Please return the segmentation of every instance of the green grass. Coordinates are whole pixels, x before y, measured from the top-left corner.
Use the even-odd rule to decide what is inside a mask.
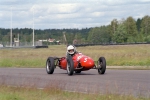
[[[149,70],[150,68],[150,44],[144,44],[140,45],[119,45],[101,46],[91,46],[81,47],[77,47],[77,50],[81,52],[86,55],[90,56],[92,58],[96,61],[97,61],[99,57],[104,56],[106,59],[108,67],[109,66],[146,66]],[[66,46],[64,45],[51,45],[53,46],[49,46],[49,48],[34,49],[30,48],[22,49],[0,49],[0,67],[45,67],[45,64],[47,57],[52,56],[52,57],[55,56],[60,57],[65,56],[66,52]]]
[[[0,66],[11,67],[38,67],[43,66],[44,61],[41,61],[41,59],[12,59],[8,58],[6,59],[7,58],[3,59],[0,61]]]
[[[30,88],[20,87],[16,87],[2,86],[1,84],[0,89],[0,100],[149,100],[150,98],[136,97],[135,97],[131,95],[125,95],[111,94],[107,94],[103,95],[99,93],[95,94],[91,94],[87,93],[88,94],[83,93],[79,93],[69,92],[63,91],[59,89],[52,87],[54,88],[46,88],[41,90],[39,89],[33,88],[35,87]]]

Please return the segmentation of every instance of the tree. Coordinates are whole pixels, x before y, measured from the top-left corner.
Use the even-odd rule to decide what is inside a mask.
[[[141,27],[142,19],[138,18],[136,22],[137,30],[139,34],[141,30]]]
[[[125,22],[125,24],[127,32],[128,42],[136,42],[136,38],[134,37],[137,37],[137,31],[136,22],[132,17],[128,17]]]
[[[74,40],[76,40],[77,44],[81,44],[81,40],[82,38],[80,33],[75,33]]]
[[[110,27],[109,25],[109,30],[110,36],[113,37],[113,33],[114,35],[116,31],[118,26],[118,22],[117,19],[113,19],[111,22]],[[113,40],[111,38],[109,39]]]
[[[67,42],[68,44],[72,44],[74,39],[74,34],[72,33],[68,33],[64,34],[66,35]]]
[[[150,43],[150,35],[148,35],[145,39],[146,42]]]
[[[95,41],[94,42],[95,35],[94,37],[96,28],[92,28],[88,34],[88,42],[90,43],[94,43]]]
[[[90,30],[88,37],[88,41],[91,43],[108,43],[110,40],[110,35],[108,31],[107,32],[108,28],[109,27],[103,26],[99,27],[97,27]]]
[[[146,36],[150,35],[150,16],[147,15],[143,17],[145,18],[142,19],[141,27],[141,31],[144,35],[145,33],[145,37]]]
[[[0,31],[0,43],[2,41],[2,37],[1,28]]]
[[[116,31],[113,35],[113,36],[112,40],[117,43],[123,43],[127,42],[128,37],[127,36],[126,25],[125,27],[124,23],[120,24],[119,23],[118,27]]]

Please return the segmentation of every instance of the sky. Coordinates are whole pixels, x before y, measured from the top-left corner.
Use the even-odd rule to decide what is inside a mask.
[[[115,19],[119,20],[124,19],[125,19],[130,16],[132,16],[135,20],[138,18],[142,18],[147,15],[149,15],[150,17],[150,0],[0,0],[0,28],[24,28],[45,29],[69,29],[78,28],[78,29],[94,27],[99,27],[103,25],[109,25],[112,20]]]

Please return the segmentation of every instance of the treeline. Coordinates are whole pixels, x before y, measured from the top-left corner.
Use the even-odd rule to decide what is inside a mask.
[[[139,17],[136,21],[132,16],[131,18],[131,16],[125,19],[117,20],[118,19],[114,19],[109,23],[111,24],[98,27],[79,29],[46,29],[42,30],[38,29],[35,29],[35,41],[41,40],[45,40],[50,38],[53,39],[58,40],[62,43],[65,43],[64,34],[65,34],[66,39],[69,44],[72,44],[73,42],[77,44],[96,43],[129,43],[146,42],[150,42],[150,16],[147,15],[140,19]],[[31,42],[32,40],[32,34],[33,30],[30,28],[25,28],[17,29],[19,28],[15,28],[12,30],[13,36],[12,34],[13,38],[18,38],[19,35],[19,38],[20,42]],[[8,29],[0,28],[0,43],[9,42],[10,42],[10,29]]]
[[[129,17],[126,19],[119,20],[115,19],[111,21],[110,25],[106,26],[104,26],[93,28],[91,29],[88,35],[88,39],[87,37],[88,42],[93,43],[129,43],[146,42],[150,42],[150,16],[146,15],[148,16],[144,16],[141,20],[139,17],[136,21],[133,17]]]
[[[56,41],[60,41],[60,43],[66,43],[64,36],[65,35],[67,42],[67,43],[71,44],[72,43],[74,39],[78,39],[78,41],[82,40],[83,37],[86,40],[88,36],[88,34],[91,28],[86,28],[84,29],[45,29],[43,30],[39,29],[35,29],[34,31],[35,37],[35,41],[42,40],[55,39]],[[19,35],[19,38],[20,42],[32,42],[33,36],[33,29],[29,28],[25,28],[17,29],[19,28],[14,28],[12,31],[12,38],[18,38]],[[10,29],[8,29],[0,28],[0,43],[3,43],[10,42]]]

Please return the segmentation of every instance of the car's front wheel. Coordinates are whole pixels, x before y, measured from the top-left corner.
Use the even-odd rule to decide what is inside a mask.
[[[67,57],[67,72],[69,76],[73,75],[74,71],[74,64],[71,56],[69,54]]]

